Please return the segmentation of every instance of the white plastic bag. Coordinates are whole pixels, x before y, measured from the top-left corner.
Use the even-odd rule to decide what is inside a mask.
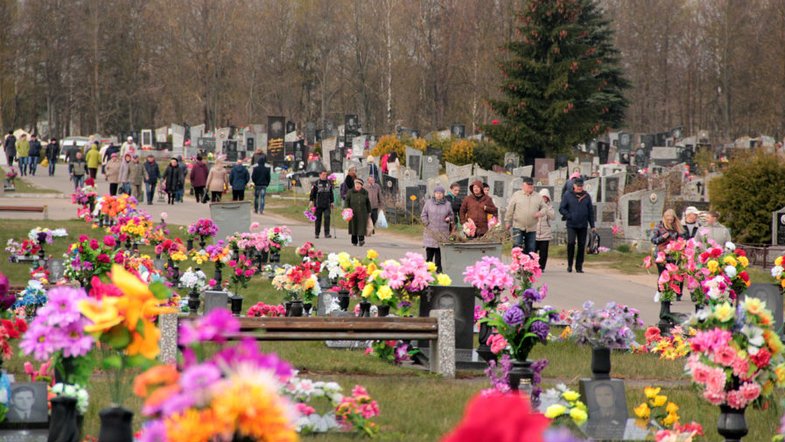
[[[388,224],[383,210],[379,210],[377,219],[376,226],[377,227],[384,229],[388,228]]]

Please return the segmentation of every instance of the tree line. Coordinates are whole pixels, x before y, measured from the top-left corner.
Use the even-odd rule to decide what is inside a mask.
[[[344,113],[358,114],[366,131],[383,134],[402,126],[427,131],[462,122],[472,134],[497,118],[488,102],[499,97],[504,80],[500,67],[508,55],[501,48],[517,37],[522,0],[0,0],[0,128],[32,127],[45,119],[52,136],[95,133],[121,133],[172,123],[205,124],[210,127],[264,123],[267,115],[284,115],[296,123],[341,124]],[[597,2],[613,30],[623,72],[629,83],[624,129],[649,133],[683,125],[687,134],[705,128],[716,142],[759,132],[779,137],[785,134],[785,101],[771,98],[785,96],[785,2],[777,0],[714,0],[706,3],[687,0],[604,0]]]

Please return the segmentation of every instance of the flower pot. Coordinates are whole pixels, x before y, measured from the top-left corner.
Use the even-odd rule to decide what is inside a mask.
[[[271,252],[270,257],[270,259],[269,259],[271,263],[279,263],[281,259],[280,256],[280,252]]]
[[[155,255],[155,259],[161,259],[161,255],[160,253],[156,253]]]
[[[718,433],[724,437],[726,442],[739,442],[748,433],[748,429],[745,418],[745,408],[738,410],[725,405],[720,406],[721,411],[717,425]]]
[[[662,335],[670,334],[670,331],[673,325],[673,318],[670,310],[671,302],[667,301],[662,301],[659,316],[659,320],[658,327]]]
[[[239,317],[242,312],[243,297],[238,295],[234,295],[229,297],[230,305],[230,309],[233,315]]]
[[[360,308],[360,312],[359,316],[362,317],[370,317],[370,315],[371,303],[366,301],[361,301],[359,304]]]
[[[206,245],[206,238],[202,236],[200,239],[199,244],[201,249],[205,249]]]
[[[312,303],[304,303],[303,305],[305,316],[309,318],[310,314],[312,307]]]
[[[297,300],[299,301],[292,301],[290,310],[288,316],[293,317],[302,317],[303,315],[303,309],[304,309],[302,301]]]
[[[512,366],[509,373],[509,380],[511,391],[531,391],[534,373],[531,368],[532,362],[527,360],[526,361],[512,360]]]
[[[42,243],[38,252],[38,265],[41,266],[45,266],[46,262],[45,257],[45,253],[44,248]]]
[[[186,244],[187,250],[191,251],[194,247],[193,248],[194,241],[192,238],[188,238]]]
[[[487,344],[487,339],[491,336],[492,332],[491,328],[485,323],[481,323],[479,329],[479,344],[477,350],[478,355],[486,362],[493,360],[497,360],[497,356],[491,352],[490,348]]]
[[[285,316],[288,317],[290,316],[291,306],[292,306],[292,302],[288,301],[284,303],[285,307]]]
[[[191,290],[189,294],[188,301],[189,312],[193,315],[196,315],[200,306],[201,302],[200,301],[199,292],[195,290]]]
[[[378,311],[378,316],[381,317],[385,317],[389,315],[390,310],[390,306],[388,305],[380,305],[377,307]]]
[[[233,436],[232,442],[254,442],[255,440],[254,438],[236,433]]]
[[[605,347],[596,347],[592,349],[592,357],[591,364],[592,378],[595,380],[606,380],[610,379],[611,364],[610,349]]]
[[[216,262],[215,265],[214,279],[215,279],[217,286],[220,286],[222,282],[222,263],[220,262]]]
[[[348,311],[348,309],[350,302],[350,295],[348,291],[342,290],[338,292],[338,301],[341,311]]]
[[[56,397],[51,399],[51,418],[50,418],[48,442],[78,442],[80,439],[80,433],[77,418],[76,406],[78,401],[74,398],[68,397]]]
[[[175,265],[171,267],[172,271],[172,278],[174,283],[176,284],[179,279],[180,275],[179,268],[177,265]]]
[[[114,406],[103,409],[99,413],[101,424],[98,440],[100,442],[133,442],[133,432],[132,427],[133,413],[129,410],[120,406]]]
[[[267,263],[269,259],[269,252],[267,251],[261,251],[259,254],[261,264],[262,263]]]

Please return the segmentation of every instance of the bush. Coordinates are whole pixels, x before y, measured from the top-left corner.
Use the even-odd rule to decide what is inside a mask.
[[[730,229],[734,240],[743,243],[771,243],[771,213],[785,206],[785,194],[780,187],[785,180],[785,164],[774,154],[759,152],[736,155],[729,163],[723,175],[708,182],[712,208],[719,212],[721,222]]]
[[[472,164],[474,161],[474,150],[475,142],[464,139],[455,139],[443,152],[443,157],[445,162],[449,162],[459,166],[461,165]]]
[[[395,151],[397,154],[401,165],[405,165],[406,158],[405,157],[405,143],[399,139],[394,135],[383,135],[378,141],[371,153],[371,154],[377,158],[381,158],[385,154]]]
[[[618,252],[628,254],[626,253],[631,253],[632,250],[630,245],[628,244],[620,244],[616,249]]]
[[[481,167],[486,170],[492,170],[494,165],[503,165],[504,157],[506,150],[494,142],[490,141],[483,141],[476,144],[473,149],[474,157],[474,161]]]

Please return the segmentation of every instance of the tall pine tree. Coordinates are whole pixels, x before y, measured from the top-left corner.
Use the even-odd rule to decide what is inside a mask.
[[[485,126],[486,134],[510,150],[520,154],[530,161],[534,158],[568,152],[571,147],[588,141],[611,128],[620,127],[627,104],[622,92],[630,85],[623,77],[619,62],[619,52],[612,44],[613,33],[594,0],[525,0],[523,10],[518,13],[517,39],[506,45],[507,58],[500,66],[505,80],[502,86],[503,99],[489,102],[501,119],[500,124]]]

